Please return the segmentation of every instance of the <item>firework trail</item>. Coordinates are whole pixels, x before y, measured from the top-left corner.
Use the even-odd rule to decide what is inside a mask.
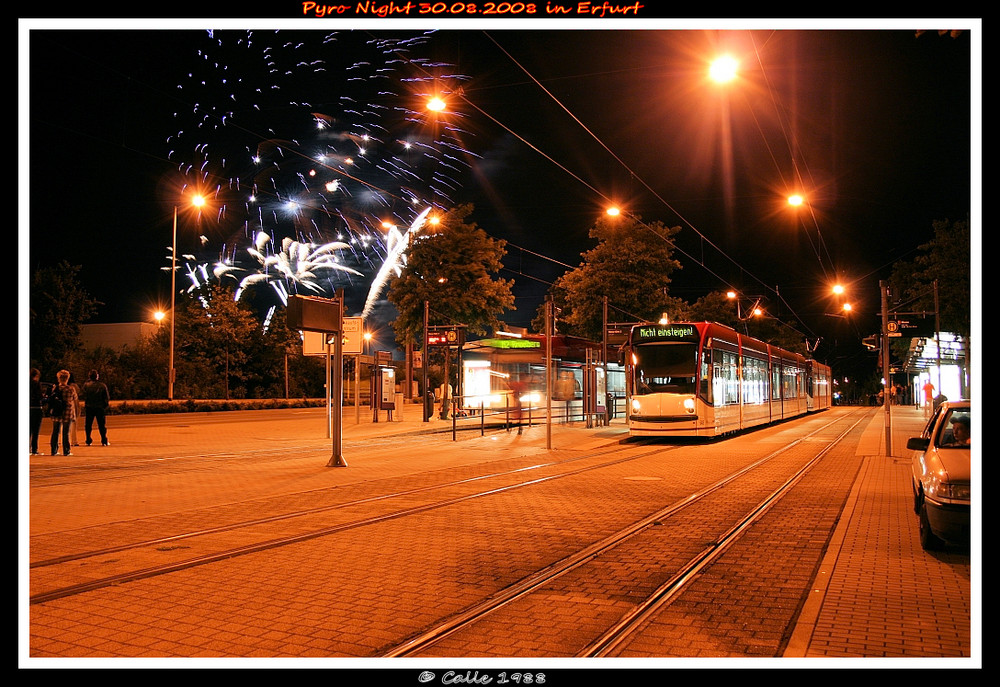
[[[394,226],[389,226],[387,233],[387,255],[372,282],[362,315],[362,317],[367,317],[374,307],[391,273],[401,274],[402,267],[405,263],[405,252],[409,246],[411,237],[420,231],[431,209],[427,207],[412,223],[404,235]]]
[[[187,187],[206,191],[214,213],[206,212],[208,251],[216,240],[222,246],[214,257],[186,270],[194,283],[227,278],[238,279],[237,293],[267,285],[284,304],[289,290],[323,294],[341,288],[369,314],[381,295],[389,274],[402,268],[410,234],[418,231],[430,208],[449,208],[474,155],[465,145],[466,133],[456,126],[457,113],[438,119],[424,107],[429,96],[457,90],[465,79],[448,65],[417,56],[433,39],[433,32],[380,38],[358,32],[215,32],[201,33],[193,67],[179,80],[178,91],[192,109],[175,114],[180,128],[168,138],[169,152]],[[397,230],[383,231],[383,225],[410,227],[404,235]]]

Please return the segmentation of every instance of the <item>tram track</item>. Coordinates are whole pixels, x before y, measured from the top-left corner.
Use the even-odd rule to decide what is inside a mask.
[[[552,489],[542,485],[557,485],[559,480],[590,473],[591,477],[582,477],[582,481],[572,480],[572,494],[596,484],[656,484],[647,481],[623,482],[619,480],[644,479],[660,479],[664,472],[659,469],[664,463],[689,464],[686,453],[682,458],[675,451],[689,448],[695,455],[690,456],[696,461],[702,460],[697,456],[703,446],[706,457],[714,446],[725,446],[725,442],[708,442],[704,444],[629,443],[591,448],[584,453],[564,460],[547,460],[531,463],[522,455],[522,464],[514,468],[499,470],[408,488],[373,494],[380,485],[370,482],[337,486],[336,492],[342,495],[341,486],[348,489],[360,486],[370,494],[315,508],[290,510],[265,517],[247,518],[237,522],[159,537],[152,537],[115,547],[108,547],[62,556],[49,556],[34,563],[32,570],[32,590],[37,592],[28,599],[35,606],[145,579],[271,550],[275,550],[328,537],[334,537],[330,544],[309,547],[315,556],[325,550],[334,551],[342,548],[356,550],[359,542],[379,540],[390,532],[409,527],[424,532],[428,522],[443,523],[448,529],[453,523],[459,529],[458,517],[463,517],[472,501],[504,496],[523,488],[527,493],[515,499],[522,503],[552,497]],[[552,523],[552,532],[560,537],[531,560],[491,574],[488,567],[485,575],[472,574],[473,568],[467,568],[470,586],[456,576],[448,588],[462,593],[454,595],[456,600],[465,597],[467,601],[437,608],[425,608],[429,621],[434,613],[445,620],[417,634],[418,625],[399,631],[395,645],[389,637],[381,639],[384,644],[368,644],[376,638],[347,632],[331,644],[327,655],[394,656],[434,655],[435,647],[468,631],[479,621],[531,597],[533,592],[540,592],[561,578],[568,579],[576,574],[593,576],[587,566],[603,560],[608,554],[651,532],[655,532],[672,523],[677,515],[696,508],[713,494],[726,491],[725,486],[739,482],[743,476],[754,471],[793,449],[804,451],[816,448],[827,450],[831,444],[822,433],[856,415],[851,414],[828,419],[821,416],[813,416],[816,425],[804,427],[805,433],[800,434],[793,424],[785,425],[797,435],[788,438],[780,425],[769,431],[756,434],[765,445],[774,442],[765,456],[758,451],[746,456],[731,455],[729,459],[713,463],[711,483],[693,484],[691,492],[682,494],[676,490],[647,490],[649,494],[673,493],[670,505],[626,524],[623,518],[615,518],[623,525],[613,534],[609,534],[614,518],[602,518],[602,535],[595,541],[589,538],[590,530],[575,523],[569,528],[568,524]],[[125,562],[132,567],[118,574],[101,574],[78,583],[69,583],[69,576],[63,574],[67,565],[84,563],[93,572],[110,569],[100,557],[131,556],[130,552],[151,548],[176,550],[168,554],[184,557],[162,565],[145,565]],[[321,527],[313,527],[289,536],[261,536],[271,531],[270,526],[279,522],[295,521],[333,512],[345,509],[344,521]],[[737,541],[740,535],[720,533],[705,538],[711,545],[701,546],[698,553],[705,558],[704,566],[693,562],[689,575],[674,585],[679,588],[713,560],[712,551],[722,552],[730,541]],[[238,545],[221,546],[215,551],[202,555],[189,555],[180,547],[201,537],[210,537],[225,532],[231,532],[235,540],[244,540]],[[269,569],[286,570],[289,561],[297,560],[302,554],[290,551],[279,559],[272,555],[235,566],[245,571],[257,565],[264,565]],[[111,603],[175,584],[168,579],[164,582],[136,585],[135,591],[94,597]],[[232,567],[226,564],[196,575],[198,579],[225,578]],[[85,598],[65,605],[52,603],[45,612],[50,614],[89,603]],[[487,559],[490,552],[505,546],[508,542],[486,538],[482,541],[486,547],[482,559]],[[51,579],[62,578],[63,583],[35,587],[37,573],[51,573]],[[487,506],[473,506],[472,511],[495,512],[506,507],[503,502],[490,499]],[[379,535],[375,526],[414,517],[413,525],[393,526],[392,530],[382,529]],[[350,513],[348,509],[380,508],[383,504],[394,504],[391,509],[376,513]],[[641,625],[655,610],[644,613],[631,613],[634,623],[628,627]],[[372,534],[362,533],[358,536],[340,538],[335,536],[368,527],[374,528]],[[438,635],[434,642],[415,641],[416,636],[432,632]],[[484,538],[490,536],[491,529],[477,527],[473,518],[468,527],[483,533]],[[324,623],[336,628],[343,621],[338,614],[337,619],[324,617]],[[519,522],[512,535],[531,531],[527,524]],[[531,551],[513,538],[509,543],[513,550]],[[589,650],[615,652],[622,640],[615,640],[614,646]],[[364,606],[346,607],[351,609],[345,618],[361,613]],[[456,654],[453,649],[445,649],[445,655],[479,655],[474,648],[470,653]],[[405,580],[408,586],[389,596],[411,593],[410,580]],[[727,462],[741,466],[724,474],[722,468]],[[423,477],[438,479],[449,472],[441,471],[436,474],[426,473]],[[477,616],[470,622],[456,622],[460,615]],[[395,559],[394,550],[387,550],[380,558]],[[501,481],[517,479],[506,483],[483,484],[492,478]],[[649,596],[668,596],[676,593],[666,590]],[[483,468],[471,464],[460,466],[463,470]],[[657,461],[654,456],[666,456],[673,453],[673,458]],[[625,510],[638,516],[641,509],[634,507]],[[637,469],[619,467],[636,461]],[[535,491],[533,487],[549,491],[548,497]],[[416,552],[429,552],[429,547],[413,548]],[[481,594],[479,603],[472,600],[475,594]],[[635,630],[630,629],[620,635],[626,637]],[[478,485],[472,492],[467,490],[468,485]],[[249,500],[244,511],[254,507]],[[694,561],[699,556],[691,555],[687,560]],[[189,576],[181,576],[181,580],[194,580]],[[375,573],[380,568],[373,566],[370,572]],[[558,652],[538,655],[563,655]],[[402,560],[410,559],[401,551]],[[627,596],[640,593],[629,590]],[[412,587],[416,590],[421,585],[414,583]],[[676,564],[675,569],[683,570],[682,566]],[[557,492],[566,488],[555,486]],[[144,560],[140,551],[138,562]],[[448,626],[443,632],[436,628]],[[443,513],[430,516],[436,510]],[[390,575],[390,579],[397,579],[398,575]],[[374,589],[389,589],[383,585]],[[493,610],[487,610],[487,605],[493,605]],[[605,476],[601,469],[610,470]],[[643,500],[642,505],[654,503]],[[147,550],[145,560],[151,559]],[[431,519],[419,518],[427,514]],[[256,541],[245,541],[256,536]],[[353,625],[342,625],[345,630]],[[328,488],[316,492],[332,491]],[[559,596],[549,591],[549,596]],[[570,546],[577,548],[570,553]],[[442,531],[441,537],[449,536]],[[373,580],[370,584],[381,585]],[[463,572],[456,568],[455,574]]]
[[[381,657],[402,657],[433,656],[435,647],[454,635],[465,633],[460,643],[465,646],[474,643],[475,627],[509,605],[523,603],[533,594],[540,594],[560,578],[574,572],[591,581],[593,577],[579,572],[586,566],[620,549],[631,541],[712,495],[797,446],[806,445],[822,432],[845,419],[840,418],[756,460],[740,469],[572,554],[503,589],[474,605],[380,653]],[[867,416],[855,420],[848,418],[850,425],[818,450],[786,479],[695,554],[674,565],[675,571],[653,591],[575,653],[575,657],[600,657],[612,655],[624,643],[658,610],[672,601],[698,573],[714,562],[812,469],[830,451],[855,429]],[[441,655],[447,655],[453,649],[446,647]]]
[[[599,463],[502,486],[413,506],[282,537],[273,538],[164,564],[151,566],[32,594],[29,598],[31,605],[120,584],[310,540],[365,526],[381,523],[513,490],[527,487],[634,460],[670,450],[662,448],[643,451]],[[152,549],[166,550],[188,541],[212,535],[248,530],[277,522],[305,518],[335,511],[434,492],[493,479],[521,476],[531,471],[558,468],[567,464],[628,452],[643,447],[623,447],[617,445],[609,450],[592,452],[560,461],[552,461],[421,487],[294,511],[171,535],[48,558],[30,563],[31,570],[45,569],[110,555]],[[49,576],[61,580],[65,573],[55,573]]]

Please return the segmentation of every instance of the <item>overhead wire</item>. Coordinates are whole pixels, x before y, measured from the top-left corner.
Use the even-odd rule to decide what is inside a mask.
[[[695,226],[637,174],[615,153],[534,76],[490,35],[486,33],[489,39],[548,96],[600,145],[652,195],[673,213],[702,240],[702,244],[707,244],[742,271],[756,280],[763,286],[779,295],[777,289],[773,289],[746,269]],[[479,112],[558,166],[606,201],[611,202],[609,198],[528,141],[472,102],[462,94],[463,100]],[[673,241],[652,232],[725,284],[727,281],[708,267],[703,258],[699,259],[686,252]],[[782,301],[800,324],[807,329],[809,328],[782,297]],[[640,220],[640,224],[649,231],[653,230]]]

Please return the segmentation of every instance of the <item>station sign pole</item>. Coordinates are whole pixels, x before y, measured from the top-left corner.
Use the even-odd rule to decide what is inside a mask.
[[[883,395],[886,451],[887,456],[892,456],[892,439],[891,402],[889,390],[890,378],[889,339],[888,298],[888,286],[885,281],[880,281],[882,329],[882,347],[881,351],[882,361],[882,372],[884,380]]]
[[[329,404],[331,411],[330,434],[332,438],[332,454],[327,467],[346,467],[347,463],[343,455],[342,443],[343,417],[343,376],[344,324],[343,312],[344,296],[343,290],[338,290],[336,298],[331,299],[293,295],[289,296],[286,313],[289,328],[296,330],[322,332],[332,346],[332,375],[328,369],[327,383]]]

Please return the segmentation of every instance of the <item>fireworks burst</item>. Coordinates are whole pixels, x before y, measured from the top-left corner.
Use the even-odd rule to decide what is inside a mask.
[[[431,208],[448,208],[473,155],[464,144],[465,133],[456,126],[456,112],[439,118],[424,107],[428,97],[456,90],[467,77],[455,74],[447,64],[432,62],[415,54],[431,42],[434,32],[405,37],[375,38],[363,33],[271,32],[207,32],[193,68],[177,87],[192,111],[175,115],[184,126],[169,138],[170,153],[187,185],[206,192],[215,211],[208,240],[222,242],[216,258],[186,269],[194,285],[229,277],[239,280],[238,295],[256,286],[269,285],[283,304],[290,290],[324,294],[343,287],[368,315],[381,295],[389,274],[404,265],[409,236],[418,230]],[[404,234],[394,229],[383,232],[383,225],[410,227]]]

